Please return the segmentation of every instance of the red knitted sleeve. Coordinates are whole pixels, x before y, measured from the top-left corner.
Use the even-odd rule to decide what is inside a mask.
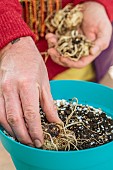
[[[94,0],[95,1],[100,3],[104,6],[111,21],[113,21],[113,0]],[[93,0],[73,0],[75,5],[82,2],[93,1]]]
[[[13,40],[17,38],[26,36],[30,36],[34,38],[34,35],[30,29],[27,25],[22,18],[22,9],[20,4],[18,0],[0,0],[0,49],[1,49],[6,45]]]

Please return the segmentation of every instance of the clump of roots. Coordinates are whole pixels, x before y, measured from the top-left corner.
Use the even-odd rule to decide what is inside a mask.
[[[44,134],[44,140],[45,138],[44,142],[43,149],[52,150],[70,150],[70,148],[71,144],[74,148],[75,149],[79,150],[78,149],[76,146],[77,145],[76,141],[77,142],[74,132],[71,131],[60,125],[56,124],[51,124],[47,126],[48,127],[46,132],[45,130],[45,126],[47,125],[43,126]],[[53,134],[50,130],[51,128],[56,129],[59,131],[54,131]]]
[[[61,9],[58,11],[56,11],[52,14],[47,17],[46,21],[46,25],[49,31],[50,32],[55,33],[58,39],[58,42],[56,46],[55,47],[59,54],[65,57],[68,57],[76,61],[80,59],[80,58],[84,56],[88,56],[90,52],[90,49],[93,45],[94,44],[83,35],[84,34],[79,33],[80,27],[82,23],[83,19],[83,6],[81,5],[80,4],[74,7],[73,6],[72,4],[68,4],[67,6],[62,9]]]

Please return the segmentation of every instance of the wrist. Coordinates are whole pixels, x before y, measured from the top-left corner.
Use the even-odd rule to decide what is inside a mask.
[[[33,39],[29,36],[25,37],[21,37],[13,40],[5,46],[5,47],[0,50],[0,58],[8,51],[13,48],[15,48],[15,51],[17,47],[21,45],[19,44],[23,44],[24,42],[24,45],[26,41],[30,42],[31,40],[33,43]]]

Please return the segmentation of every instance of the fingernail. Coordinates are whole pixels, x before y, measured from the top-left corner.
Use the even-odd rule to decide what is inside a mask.
[[[40,140],[36,139],[34,142],[36,147],[39,148],[42,146],[42,142],[41,144]]]
[[[100,50],[101,49],[97,46],[96,46],[92,48],[91,51],[91,52],[93,55],[98,54],[98,53]]]

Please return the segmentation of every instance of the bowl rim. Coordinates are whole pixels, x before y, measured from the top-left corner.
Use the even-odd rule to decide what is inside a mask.
[[[52,80],[48,81],[51,83],[49,84],[56,82],[76,82],[81,83],[90,84],[94,85],[99,86],[106,89],[111,90],[113,91],[113,88],[107,86],[102,84],[100,84],[96,82],[92,82],[85,80],[71,80],[66,79],[62,80]]]

